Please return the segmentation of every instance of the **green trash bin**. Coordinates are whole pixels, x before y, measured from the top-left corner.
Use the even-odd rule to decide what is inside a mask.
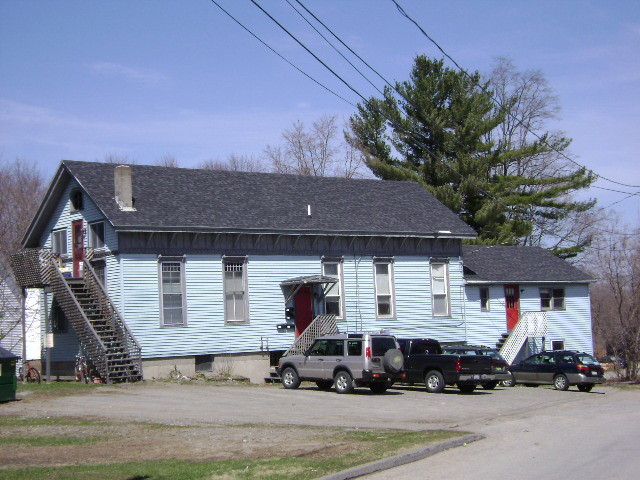
[[[15,400],[17,387],[16,366],[16,361],[20,358],[4,348],[0,347],[0,402],[3,402]]]

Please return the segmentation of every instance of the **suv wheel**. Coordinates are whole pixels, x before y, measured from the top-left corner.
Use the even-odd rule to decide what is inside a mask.
[[[426,389],[428,393],[440,393],[444,390],[445,386],[443,375],[438,371],[429,371],[425,376],[425,382]]]
[[[467,384],[458,384],[457,386],[460,392],[464,394],[469,394],[475,391],[476,386],[472,384],[471,385]]]
[[[341,394],[345,394],[352,393],[354,389],[352,376],[348,372],[344,371],[340,371],[335,375],[334,380],[335,386],[337,393]]]
[[[397,349],[390,349],[384,354],[383,359],[383,365],[385,372],[390,373],[398,373],[402,368],[404,364],[404,357],[401,351]]]
[[[316,381],[316,383],[317,387],[321,390],[325,390],[326,391],[331,389],[333,385],[333,381],[331,380],[318,380],[320,381]]]
[[[283,371],[282,378],[282,383],[285,389],[294,389],[298,388],[300,384],[300,380],[296,371],[292,367],[288,367]]]
[[[385,393],[390,386],[391,386],[391,382],[374,382],[369,385],[370,390],[375,394],[380,394]]]
[[[589,392],[592,390],[593,386],[592,384],[583,384],[577,386],[580,392]]]
[[[495,389],[499,382],[497,381],[491,381],[482,384],[483,389],[491,390]]]
[[[558,390],[566,391],[569,387],[569,382],[566,376],[562,374],[558,374],[554,379],[554,387]]]

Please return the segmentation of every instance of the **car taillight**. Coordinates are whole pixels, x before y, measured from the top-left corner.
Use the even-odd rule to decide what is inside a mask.
[[[366,347],[365,352],[366,359],[367,358],[372,358],[371,351],[371,347]]]
[[[460,371],[462,368],[461,360],[462,359],[458,358],[456,363],[455,368],[456,371]]]
[[[578,371],[583,371],[588,372],[590,370],[588,366],[586,365],[581,364],[577,364],[577,367]]]

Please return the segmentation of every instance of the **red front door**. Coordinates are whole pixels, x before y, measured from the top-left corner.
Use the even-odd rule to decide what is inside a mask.
[[[507,317],[507,329],[511,330],[515,327],[519,320],[519,291],[517,285],[506,285],[505,288],[506,313]]]
[[[313,320],[313,298],[311,288],[307,286],[303,286],[294,296],[295,317],[295,335],[297,339]]]
[[[84,259],[84,238],[83,223],[81,220],[72,222],[73,263],[73,277],[77,277],[81,276],[81,266]]]

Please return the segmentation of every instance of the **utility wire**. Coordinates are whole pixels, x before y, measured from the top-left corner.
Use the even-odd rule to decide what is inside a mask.
[[[328,45],[334,50],[358,73],[376,90],[382,95],[383,93],[375,84],[354,65],[343,53],[339,50],[310,22],[289,0],[285,0],[294,11],[312,28],[323,38]]]
[[[332,69],[291,33],[279,22],[258,4],[255,0],[250,1],[257,7],[312,56],[367,104],[371,103],[359,92]],[[427,149],[424,150],[435,160],[442,163],[448,168],[456,174],[464,181],[466,181],[473,186],[480,192],[486,195],[504,207],[507,211],[511,211],[516,215],[524,215],[512,206],[507,205],[495,197],[467,178],[432,152]],[[313,80],[324,88],[353,106],[352,103],[344,99],[308,75],[283,57],[225,10],[214,0],[210,0],[220,9],[249,33],[288,63],[309,78]],[[421,142],[423,140],[416,136],[414,132],[405,129],[391,118],[380,112],[390,124]],[[553,232],[546,231],[549,235],[559,236]],[[585,244],[584,248],[593,248]],[[542,226],[537,226],[543,231]]]
[[[293,39],[343,83],[367,104],[371,104],[368,100],[340,76],[291,33],[279,22],[258,4],[255,0],[251,0],[254,4]],[[463,175],[428,149],[424,150],[435,160],[443,164],[456,174],[463,180],[474,186],[477,190],[504,207],[507,211],[511,211],[517,216],[521,215],[527,217],[523,212],[518,212],[515,206],[509,206],[491,194]],[[390,118],[383,112],[380,112],[391,125],[406,133],[421,143],[422,139],[416,136],[414,132],[405,129]],[[538,223],[537,227],[542,232],[557,237],[561,237],[556,232],[548,231]],[[411,103],[410,100],[403,96],[396,88],[392,86],[393,89],[408,102]],[[530,217],[529,221],[535,224],[535,219]],[[588,244],[584,248],[591,248]],[[310,12],[305,6],[306,11]],[[311,15],[317,19],[315,15]],[[337,36],[331,32],[333,36]],[[354,66],[349,62],[350,65]]]
[[[531,130],[512,114],[507,111],[507,114],[528,132],[535,136],[539,140],[567,160],[582,168],[584,168],[590,172],[595,176],[615,184],[633,188],[640,188],[640,185],[634,185],[628,184],[614,180],[599,174],[574,160],[562,152],[556,149],[535,132]],[[464,69],[422,28],[402,7],[397,0],[391,0],[401,14],[418,28],[424,36],[436,46],[443,54],[449,60],[465,75],[472,80],[471,75]],[[476,83],[477,86],[490,96],[493,101],[500,107],[503,107],[493,94],[484,87]]]
[[[362,95],[353,87],[322,60],[316,55],[303,43],[294,35],[288,30],[270,14],[259,4],[254,0],[249,0],[266,15],[288,35],[297,43],[311,55],[317,61],[333,74],[337,78],[346,86],[359,97],[364,101],[366,101],[365,97]]]
[[[255,34],[226,10],[215,0],[210,0],[215,5],[230,18],[241,27],[262,44],[279,57],[292,67],[301,73],[306,77],[327,91],[355,108],[357,106],[329,88],[317,80],[287,59],[277,51]]]

